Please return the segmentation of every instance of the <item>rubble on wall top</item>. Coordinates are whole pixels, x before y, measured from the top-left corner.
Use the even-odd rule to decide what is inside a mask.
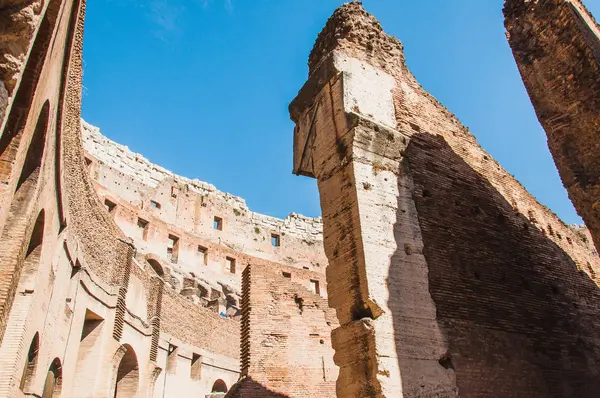
[[[361,58],[368,57],[370,61],[376,64],[385,65],[390,62],[404,64],[403,44],[398,39],[385,33],[381,25],[375,17],[367,12],[359,1],[353,1],[340,6],[329,19],[319,35],[309,56],[309,75],[313,74],[324,60],[335,50],[340,50]]]
[[[170,179],[177,183],[187,185],[190,190],[198,194],[218,196],[234,207],[249,212],[251,218],[264,223],[281,224],[302,229],[303,225],[322,230],[322,217],[313,218],[292,212],[286,219],[282,219],[250,211],[244,199],[226,192],[219,191],[215,186],[197,179],[192,179],[178,175],[162,167],[151,162],[140,154],[132,151],[126,146],[113,141],[102,135],[99,128],[88,123],[81,119],[83,148],[98,160],[115,169],[134,178],[144,185],[155,188],[164,180]]]

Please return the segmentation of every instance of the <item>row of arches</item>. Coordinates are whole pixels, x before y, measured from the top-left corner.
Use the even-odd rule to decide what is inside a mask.
[[[40,338],[38,332],[34,336],[30,345],[23,371],[19,389],[25,393],[32,392],[34,380],[36,374],[39,360]],[[47,370],[43,388],[42,398],[59,398],[62,386],[62,365],[59,358],[55,358],[50,364]]]
[[[113,398],[135,398],[138,392],[140,380],[140,376],[138,359],[134,350],[129,344],[125,344],[120,349],[115,356],[121,357],[118,361],[118,365],[115,376]],[[32,392],[34,379],[36,375],[39,360],[40,338],[39,333],[36,333],[33,338],[26,357],[19,389],[25,393]],[[62,365],[60,359],[55,358],[51,363],[47,371],[43,389],[42,398],[60,398],[60,394],[62,389]],[[218,379],[214,383],[211,389],[211,394],[223,394],[227,392],[228,388],[226,384],[222,379]]]

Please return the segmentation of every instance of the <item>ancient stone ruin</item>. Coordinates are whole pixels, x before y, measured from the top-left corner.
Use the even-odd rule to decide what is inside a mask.
[[[539,119],[548,136],[548,144],[563,182],[573,203],[592,233],[596,247],[600,248],[600,147],[600,116],[598,112],[600,104],[600,81],[598,77],[600,70],[600,28],[580,0],[527,1],[519,0],[507,0],[504,9],[507,36],[525,84]]]
[[[600,358],[599,258],[591,236],[598,246],[598,135],[594,109],[598,79],[598,26],[577,0],[506,1],[505,10],[509,41],[568,191],[589,228],[568,226],[541,204],[479,146],[472,134],[418,83],[407,68],[401,42],[387,34],[357,1],[340,6],[324,27],[309,58],[309,79],[289,108],[294,123],[294,173],[317,178],[323,215],[315,220],[294,213],[282,220],[251,211],[244,201],[207,183],[178,176],[111,140],[80,118],[84,3],[80,0],[0,0],[0,397],[146,398],[191,397],[502,397],[597,397],[600,392],[597,364]]]

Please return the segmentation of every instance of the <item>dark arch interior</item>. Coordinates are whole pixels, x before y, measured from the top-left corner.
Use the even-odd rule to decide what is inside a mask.
[[[159,262],[153,259],[147,259],[148,262],[156,273],[158,274],[158,276],[162,277],[164,276],[164,272],[162,267]]]
[[[213,383],[212,391],[210,392],[217,393],[225,393],[228,391],[226,383],[223,380],[219,379],[215,381],[214,385]]]
[[[20,385],[20,391],[26,389],[31,382],[35,374],[35,370],[38,362],[39,342],[39,333],[36,333],[34,336],[30,345],[22,375]]]
[[[126,351],[120,362],[118,369],[115,390],[114,398],[132,398],[136,397],[139,380],[139,369],[137,357],[132,347],[128,345],[125,345]]]
[[[36,220],[29,243],[26,255],[27,256],[31,255],[38,247],[40,247],[43,242],[44,231],[45,223],[45,210],[42,210],[39,214]]]
[[[42,396],[42,398],[55,398],[59,397],[60,393],[61,384],[62,378],[62,368],[61,361],[56,357],[51,364],[48,370]]]
[[[49,103],[47,100],[41,109],[38,119],[31,142],[28,149],[25,160],[17,186],[17,191],[21,186],[21,185],[36,173],[37,175],[41,166],[44,153],[49,115]]]

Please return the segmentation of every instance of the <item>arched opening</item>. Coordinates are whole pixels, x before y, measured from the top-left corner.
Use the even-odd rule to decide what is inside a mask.
[[[46,101],[43,106],[40,112],[35,128],[26,156],[16,188],[17,192],[24,182],[30,179],[36,182],[41,166],[45,148],[46,139],[49,117],[49,101]]]
[[[61,0],[52,0],[48,5],[37,34],[21,79],[21,83],[17,89],[4,130],[0,135],[0,162],[3,166],[0,170],[0,184],[8,184],[11,178],[14,160],[16,155],[19,151],[20,143],[23,138],[23,131],[33,103],[34,96],[43,67],[56,24],[61,4]]]
[[[126,351],[121,360],[118,367],[115,387],[114,398],[135,398],[137,393],[139,382],[139,367],[137,357],[132,347],[128,345],[124,345]]]
[[[227,393],[228,391],[228,389],[226,383],[221,379],[217,379],[213,385],[211,392],[214,393]]]
[[[34,226],[28,245],[24,264],[20,275],[18,291],[22,293],[33,292],[35,291],[35,282],[38,271],[44,236],[45,222],[45,210],[41,210],[35,222]]]
[[[16,193],[8,210],[8,217],[0,238],[7,249],[3,254],[6,261],[0,262],[0,280],[8,281],[12,283],[0,284],[0,317],[10,312],[18,285],[21,281],[21,274],[31,278],[26,282],[29,286],[35,279],[41,251],[41,245],[44,229],[44,210],[38,216],[31,236],[28,240],[24,233],[29,230],[27,226],[34,210],[36,193],[39,186],[39,178],[45,146],[50,106],[47,100],[40,112],[30,146],[29,146],[23,168],[18,180]],[[24,263],[13,260],[22,258],[22,250],[26,250]],[[0,158],[0,170],[5,166]],[[0,214],[5,210],[0,203]],[[0,336],[5,332],[0,328]],[[3,186],[0,182],[0,194]],[[28,287],[23,290],[33,290]]]
[[[47,373],[42,395],[42,398],[59,398],[61,390],[62,384],[62,368],[60,360],[56,357],[51,364],[49,368]]]
[[[39,333],[36,333],[34,336],[30,345],[28,353],[25,360],[25,363],[20,383],[19,389],[25,393],[27,393],[31,386],[34,378],[37,365],[38,361],[39,343]]]
[[[164,271],[161,265],[157,260],[151,259],[147,259],[147,261],[155,272],[156,272],[159,277],[164,277]]]

